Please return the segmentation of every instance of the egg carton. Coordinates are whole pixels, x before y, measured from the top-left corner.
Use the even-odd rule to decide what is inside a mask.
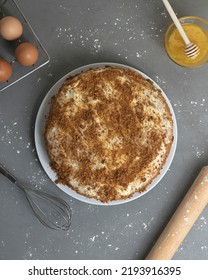
[[[6,16],[13,16],[17,18],[22,23],[23,27],[23,32],[22,36],[18,39],[13,41],[8,41],[0,37],[0,57],[4,58],[11,64],[13,71],[12,75],[8,81],[4,82],[0,82],[0,92],[14,84],[22,79],[40,68],[45,65],[49,62],[49,56],[40,41],[29,23],[17,4],[14,0],[0,0],[0,19]],[[39,57],[35,65],[29,66],[23,66],[18,63],[15,59],[14,53],[17,46],[23,42],[29,42],[35,45],[38,49]]]

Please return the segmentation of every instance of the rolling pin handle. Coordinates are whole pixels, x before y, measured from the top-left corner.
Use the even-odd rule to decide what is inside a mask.
[[[187,193],[162,233],[145,260],[167,260],[171,259],[188,233],[199,216],[208,203],[208,166],[204,166],[197,177],[193,184]]]

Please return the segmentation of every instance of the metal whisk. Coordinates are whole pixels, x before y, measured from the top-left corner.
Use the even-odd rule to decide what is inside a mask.
[[[41,223],[49,228],[53,229],[57,229],[68,230],[71,224],[72,211],[69,205],[62,199],[45,192],[35,189],[29,187],[25,185],[21,182],[16,179],[4,166],[0,164],[0,173],[4,175],[24,192],[29,203],[34,213],[38,219]]]

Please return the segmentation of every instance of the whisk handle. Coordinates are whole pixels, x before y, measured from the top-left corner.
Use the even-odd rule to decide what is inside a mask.
[[[15,175],[12,175],[1,163],[0,165],[0,173],[10,180],[12,182],[15,184],[19,183],[18,182],[18,180],[13,176]]]
[[[0,163],[0,173],[10,180],[13,183],[23,191],[25,192],[25,189],[27,189],[27,186],[26,186],[19,182],[21,181],[17,180],[17,178],[12,174]]]

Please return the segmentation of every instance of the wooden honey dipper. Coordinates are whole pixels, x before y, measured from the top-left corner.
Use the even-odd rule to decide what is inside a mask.
[[[186,56],[191,58],[194,59],[200,52],[200,51],[199,47],[195,44],[191,42],[190,41],[185,32],[182,26],[168,0],[162,0],[167,10],[173,21],[181,36],[184,41],[185,45],[185,52]]]
[[[149,253],[146,260],[170,260],[173,256],[199,216],[208,203],[208,166],[204,166],[191,187],[165,228],[157,241],[154,246]]]

